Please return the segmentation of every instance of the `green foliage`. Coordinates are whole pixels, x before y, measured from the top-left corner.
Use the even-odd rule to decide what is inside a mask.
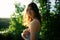
[[[40,4],[40,8],[39,8],[42,14],[43,19],[42,24],[40,35],[41,40],[60,40],[59,32],[57,31],[59,31],[59,27],[60,21],[58,20],[60,20],[59,16],[60,18],[60,0],[56,0],[55,5],[55,7],[56,11],[55,9],[53,14],[53,12],[50,12],[50,3],[52,3],[48,1],[50,0],[38,0],[38,1]]]
[[[9,28],[10,32],[13,34],[15,39],[13,40],[21,40],[21,32],[24,31],[22,30],[26,28],[22,25],[22,19],[23,15],[22,17],[22,12],[24,9],[25,8],[20,6],[22,5],[19,4],[15,4],[16,11],[15,12],[11,17],[11,20]]]

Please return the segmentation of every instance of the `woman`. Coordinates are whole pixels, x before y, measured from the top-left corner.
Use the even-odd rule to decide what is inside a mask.
[[[21,34],[22,38],[25,40],[38,40],[39,39],[39,35],[41,26],[41,15],[39,14],[39,10],[36,4],[32,2],[33,3],[30,3],[27,7],[25,11],[27,12],[25,14],[24,12],[23,19],[23,24],[29,28],[26,28]]]

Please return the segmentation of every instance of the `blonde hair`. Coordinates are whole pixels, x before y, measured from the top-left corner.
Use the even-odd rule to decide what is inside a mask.
[[[27,10],[27,7],[26,7],[23,13],[23,25],[27,27],[31,26],[30,25],[30,23],[33,19],[33,15],[32,17],[29,16],[26,10]],[[34,16],[34,13],[33,14]]]

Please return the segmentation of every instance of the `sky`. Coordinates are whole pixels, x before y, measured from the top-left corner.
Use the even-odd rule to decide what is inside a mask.
[[[10,16],[15,10],[15,9],[14,3],[16,2],[20,2],[22,4],[26,5],[30,2],[32,1],[30,0],[0,0],[0,18],[10,18]]]
[[[13,3],[15,2],[11,0],[0,0],[0,18],[9,18],[12,13],[14,10],[15,9]]]
[[[54,10],[55,0],[50,0],[51,2],[51,9],[50,9],[52,13],[52,10]]]
[[[0,0],[0,18],[10,18],[10,16],[15,10],[14,2],[15,4],[15,2],[19,2],[23,5],[27,5],[33,0]],[[53,3],[51,4],[54,5],[54,0],[49,0]]]

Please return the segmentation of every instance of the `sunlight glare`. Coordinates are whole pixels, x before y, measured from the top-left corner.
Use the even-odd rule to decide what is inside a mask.
[[[31,0],[16,0],[14,1],[19,2],[23,5],[27,5],[26,6],[31,2],[33,1]]]
[[[13,3],[15,2],[11,0],[1,0],[0,3],[0,18],[9,18],[12,13],[13,13],[14,9],[15,9]]]
[[[10,18],[10,16],[15,10],[14,2],[15,4],[15,2],[19,2],[23,5],[28,5],[30,1],[31,2],[33,0],[0,0],[0,18]]]

